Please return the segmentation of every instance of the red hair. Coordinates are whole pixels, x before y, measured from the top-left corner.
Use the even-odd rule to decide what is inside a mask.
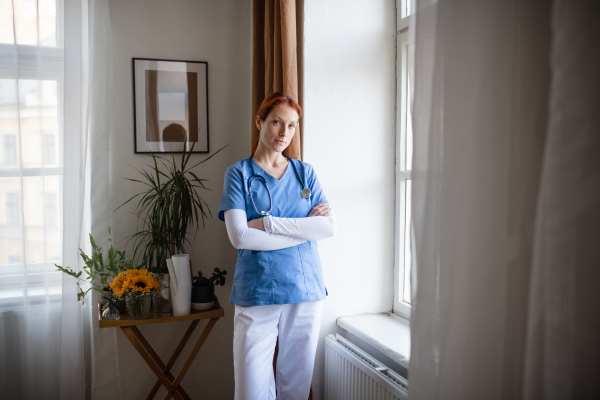
[[[257,111],[257,115],[261,121],[265,121],[273,108],[281,104],[285,104],[289,106],[294,109],[297,113],[299,119],[302,115],[302,110],[299,104],[291,97],[283,93],[279,92],[275,92],[265,98]]]

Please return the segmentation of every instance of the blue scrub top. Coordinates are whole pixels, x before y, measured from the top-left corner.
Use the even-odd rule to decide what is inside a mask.
[[[299,245],[283,249],[270,251],[259,251],[239,249],[233,282],[230,303],[245,306],[298,303],[324,299],[328,294],[324,284],[321,265],[316,241],[308,241]],[[296,218],[307,217],[313,207],[322,202],[328,203],[312,166],[299,160],[289,159],[295,165],[299,175],[311,191],[309,199],[301,197],[302,186],[295,173],[292,165],[288,164],[284,175],[278,180],[266,172],[253,159],[243,159],[228,167],[225,173],[223,193],[218,218],[224,222],[224,211],[228,209],[241,209],[246,211],[248,221],[263,217],[255,211],[248,190],[248,179],[254,174],[250,162],[254,168],[254,173],[264,177],[271,192],[273,207],[270,215],[275,217]],[[268,211],[270,207],[268,192],[264,184],[258,179],[253,179],[252,186],[254,201],[259,211]]]

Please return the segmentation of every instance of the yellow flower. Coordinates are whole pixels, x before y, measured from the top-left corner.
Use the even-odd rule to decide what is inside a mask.
[[[114,279],[110,286],[116,296],[122,297],[128,289],[135,293],[135,292],[142,293],[148,293],[152,290],[156,290],[160,289],[160,284],[147,270],[129,269],[129,270],[119,273]]]
[[[129,269],[126,273],[123,279],[122,289],[123,291],[130,290],[135,293],[135,292],[142,293],[148,293],[152,290],[156,290],[160,289],[160,285],[158,281],[146,270]]]
[[[124,282],[124,278],[126,274],[126,272],[121,272],[115,277],[113,281],[110,285],[110,288],[113,289],[113,293],[117,296],[121,298],[125,291],[123,287]]]

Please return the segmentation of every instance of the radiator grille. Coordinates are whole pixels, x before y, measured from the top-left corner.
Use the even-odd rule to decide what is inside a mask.
[[[408,398],[408,385],[405,379],[338,334],[334,335],[330,334],[326,337],[325,356],[325,400],[399,400]]]

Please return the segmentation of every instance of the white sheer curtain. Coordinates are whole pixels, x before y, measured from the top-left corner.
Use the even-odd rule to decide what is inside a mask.
[[[119,91],[114,82],[114,68],[118,67],[113,59],[113,41],[110,2],[103,0],[89,0],[90,8],[90,96],[89,139],[90,189],[91,226],[90,231],[101,247],[107,249],[107,228],[113,225],[113,210],[119,206],[112,203],[112,190],[109,177],[113,176],[112,165],[111,143],[115,132],[122,132],[122,128],[114,124],[113,96]],[[119,350],[117,336],[123,334],[117,329],[99,329],[97,318],[92,318],[93,351],[91,374],[92,399],[123,399]],[[94,303],[99,300],[99,294],[93,293]],[[121,243],[114,245],[120,248]]]
[[[413,117],[414,143],[412,202],[413,208],[413,251],[410,382],[410,399],[559,399],[600,398],[600,119],[600,8],[598,3],[581,0],[495,0],[485,1],[417,0],[413,4],[416,27],[412,33],[415,46]]]
[[[85,383],[89,370],[90,302],[83,308],[77,301],[75,280],[56,271],[55,264],[79,268],[78,250],[82,236],[86,137],[87,70],[87,2],[80,0],[0,0],[0,138],[2,145],[0,156],[0,386],[3,399],[83,399],[90,396]]]

